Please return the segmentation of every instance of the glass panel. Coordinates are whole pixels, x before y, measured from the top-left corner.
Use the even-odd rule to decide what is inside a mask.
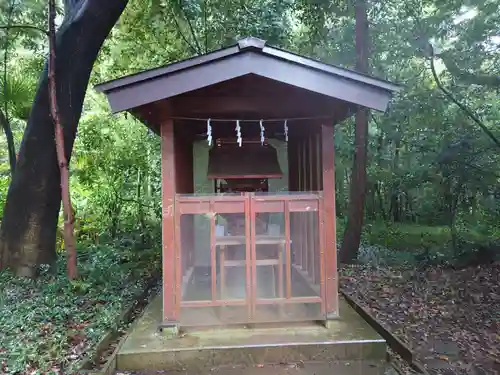
[[[284,312],[287,320],[303,320],[324,319],[324,315],[321,310],[321,285],[322,281],[321,270],[321,260],[319,235],[320,233],[318,211],[306,211],[302,212],[290,212],[291,234],[292,239],[291,248],[291,263],[285,272],[290,273],[291,285],[290,289],[292,300],[296,299],[297,303],[291,303],[285,305]]]
[[[291,212],[292,238],[292,255],[292,282],[292,297],[320,297],[321,270],[321,261],[319,243],[319,235],[318,212]]]
[[[223,199],[217,195],[206,195],[202,197],[181,198],[176,201],[176,215],[179,224],[176,231],[177,244],[181,259],[176,263],[180,270],[178,278],[181,314],[180,318],[182,326],[216,325],[290,321],[317,320],[323,319],[321,292],[323,283],[319,235],[320,229],[318,215],[320,206],[318,198],[302,195],[298,197],[269,194],[234,196]],[[246,222],[252,210],[256,218],[251,222]]]
[[[256,213],[255,228],[255,236],[256,282],[256,296],[258,299],[265,298],[275,298],[284,297],[283,292],[282,277],[285,252],[284,254],[285,244],[284,217],[284,212],[261,212]],[[282,202],[281,206],[284,206]]]
[[[280,311],[276,303],[278,298],[284,298],[284,281],[283,274],[285,258],[285,236],[284,201],[274,200],[268,200],[260,201],[256,200],[254,206],[257,211],[265,211],[263,212],[256,212],[255,217],[255,288],[255,296],[257,305],[255,309],[254,321],[259,322],[278,322],[281,320]]]
[[[180,226],[178,235],[180,247],[181,281],[180,320],[182,326],[221,325],[229,323],[244,323],[248,321],[249,308],[246,300],[247,292],[246,272],[247,232],[245,217],[245,199],[225,201],[213,195],[185,200],[179,199],[176,203],[176,212],[181,213],[179,222]]]
[[[295,200],[291,197],[284,199],[279,196],[262,198],[256,197],[252,204],[255,211],[255,288],[256,306],[254,312],[254,322],[276,322],[318,320],[323,319],[320,288],[319,237],[318,212],[319,205],[317,200],[307,199]],[[307,266],[303,269],[297,261],[299,257],[307,257]],[[289,242],[289,252],[287,255],[287,233]],[[286,214],[289,210],[302,212],[290,212],[287,219]],[[303,244],[300,248],[302,252],[298,253],[298,244]],[[303,227],[301,232],[299,226]]]
[[[182,281],[181,285],[182,301],[212,301],[212,266],[210,248],[210,218],[205,214],[185,214],[180,217],[180,231],[181,245],[180,249],[182,269]]]
[[[217,215],[217,240],[216,240],[218,255],[218,259],[220,264],[219,271],[220,299],[228,301],[246,299],[247,295],[246,280],[247,260],[246,233],[245,213],[228,213]]]

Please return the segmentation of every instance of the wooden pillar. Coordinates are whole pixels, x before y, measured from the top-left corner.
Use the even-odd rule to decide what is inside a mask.
[[[315,263],[317,263],[316,258],[315,245],[316,235],[316,231],[314,223],[314,213],[307,213],[308,233],[308,254],[309,252],[308,272],[309,276],[314,280]],[[308,174],[309,178],[308,189],[310,191],[316,191],[314,184],[314,165],[313,140],[313,136],[314,135],[310,134],[307,139],[308,145],[307,149],[308,151]]]
[[[323,186],[324,238],[324,255],[323,259],[325,263],[325,287],[326,319],[328,320],[338,318],[338,286],[337,263],[336,232],[335,191],[335,174],[334,151],[334,129],[333,125],[322,125],[321,129],[322,137],[322,164]]]
[[[297,139],[297,151],[298,155],[297,160],[297,171],[298,181],[297,190],[299,191],[303,191],[303,181],[302,183],[303,177],[303,162],[302,147],[302,143],[301,139]]]
[[[309,259],[308,258],[308,244],[307,221],[307,214],[300,214],[301,229],[302,251],[302,269],[307,272]],[[302,137],[301,142],[301,154],[302,164],[301,168],[302,172],[301,179],[302,177],[302,191],[308,191],[308,183],[309,179],[308,174],[308,163],[307,156],[308,158],[307,147],[307,138]]]
[[[163,321],[160,327],[164,328],[177,327],[178,319],[176,308],[175,289],[176,291],[175,278],[175,266],[176,262],[175,241],[175,214],[174,205],[176,189],[175,155],[174,146],[174,127],[173,120],[167,119],[161,126],[161,155],[162,177],[162,258],[163,280]]]
[[[301,268],[302,268],[303,264],[303,258],[302,254],[303,250],[303,236],[301,224],[301,218],[295,214],[295,234],[295,248],[294,252],[295,256],[295,264]],[[303,176],[302,167],[302,144],[301,139],[297,136],[296,142],[297,162],[296,166],[297,174],[297,191],[303,191],[302,176]]]
[[[297,154],[295,138],[296,137],[290,136],[287,145],[288,169],[289,182],[288,187],[288,191],[297,191]],[[286,264],[287,269],[296,262],[295,252],[296,234],[296,223],[294,218],[289,212],[285,212],[285,226],[288,219],[291,228],[290,233],[292,243],[291,248],[291,255]]]
[[[322,157],[321,148],[321,128],[315,130],[316,131],[313,137],[314,161],[315,159],[314,172],[313,172],[315,183],[315,191],[322,191],[322,165],[321,161]],[[321,263],[323,259],[321,255],[322,253],[321,245],[323,242],[321,238],[319,238],[322,234],[321,231],[322,225],[318,222],[324,219],[318,216],[316,220],[316,224],[315,229],[319,232],[318,240],[317,245],[317,259],[315,275],[315,283],[319,284],[322,282],[321,277]]]
[[[289,137],[289,140],[286,147],[287,147],[288,171],[288,191],[297,191],[297,177],[296,179],[297,171],[297,156],[295,138]]]
[[[315,148],[317,161],[316,168],[317,188],[318,190],[322,190],[323,183],[322,180],[323,176],[322,171],[322,161],[321,163],[322,157],[322,144],[321,140],[322,138],[321,129],[318,130],[320,131],[316,134],[315,138],[315,142],[316,146]]]

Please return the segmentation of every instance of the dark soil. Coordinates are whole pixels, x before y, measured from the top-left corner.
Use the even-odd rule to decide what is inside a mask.
[[[425,271],[401,270],[390,268],[358,266],[351,266],[341,269],[341,287],[344,292],[356,299],[380,322],[414,351],[419,361],[423,363],[430,373],[463,374],[500,374],[500,263],[491,265],[472,267],[458,270],[435,268],[431,268]]]

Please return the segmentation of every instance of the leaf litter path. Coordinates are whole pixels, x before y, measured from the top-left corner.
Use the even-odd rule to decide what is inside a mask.
[[[430,268],[425,271],[403,270],[388,267],[348,266],[340,270],[341,288],[347,294],[355,298],[376,318],[388,329],[410,347],[420,361],[424,363],[430,373],[437,374],[500,374],[500,262],[492,265],[473,267],[457,270]]]

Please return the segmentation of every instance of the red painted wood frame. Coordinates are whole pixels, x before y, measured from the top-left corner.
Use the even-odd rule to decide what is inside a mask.
[[[324,274],[320,281],[320,296],[316,297],[292,297],[292,275],[291,267],[292,263],[291,250],[292,235],[291,230],[291,213],[304,213],[317,212],[315,216],[319,219],[323,216],[322,207],[322,197],[320,193],[307,192],[303,193],[289,193],[285,195],[280,195],[279,193],[266,195],[250,194],[250,219],[251,227],[255,229],[256,214],[261,213],[284,213],[285,235],[285,256],[286,260],[285,264],[290,265],[286,267],[285,280],[285,290],[281,293],[283,286],[279,284],[280,298],[271,298],[261,299],[257,298],[256,289],[257,280],[256,279],[256,249],[255,232],[251,232],[252,276],[253,276],[252,289],[253,294],[252,298],[253,316],[257,315],[255,308],[259,305],[295,303],[321,303],[321,312],[325,311],[324,294]],[[321,226],[317,228],[317,237],[319,240],[319,246],[315,246],[312,242],[314,228],[310,225],[311,221],[309,217],[299,219],[309,230],[302,234],[309,239],[309,246],[302,251],[308,254],[308,258],[316,258],[317,254],[313,253],[321,248],[321,238],[323,234]],[[322,261],[321,256],[318,256],[321,264]],[[278,280],[282,280],[281,273]]]
[[[337,263],[336,228],[335,186],[334,138],[334,125],[321,125],[322,157],[322,169],[324,220],[325,233],[324,242],[325,255],[326,289],[326,309],[327,319],[332,319],[339,316],[338,305],[338,286]]]
[[[323,213],[318,219],[317,226],[321,233],[320,258],[319,264],[307,263],[306,256],[301,253],[308,244],[302,234],[308,229],[303,226],[311,225],[299,220],[291,220],[289,230],[293,233],[298,233],[301,239],[297,255],[302,259],[300,267],[314,273],[315,280],[319,278],[325,282],[324,291],[325,314],[329,319],[338,316],[338,284],[336,258],[335,207],[334,145],[333,140],[334,128],[331,124],[311,128],[312,132],[308,136],[290,137],[288,145],[289,179],[289,191],[323,190],[320,206]],[[192,189],[192,164],[190,173],[186,169],[186,176],[178,176],[183,166],[182,160],[189,164],[189,160],[177,151],[179,134],[174,137],[174,128],[172,120],[166,120],[162,126],[162,190],[163,222],[162,227],[163,247],[163,316],[165,325],[178,323],[181,300],[178,291],[181,281],[180,270],[192,265],[192,254],[188,254],[182,260],[175,247],[181,246],[180,231],[180,219],[176,220],[174,208],[176,192],[189,193]],[[250,205],[242,211],[250,213]],[[227,202],[231,198],[224,195],[223,200]],[[186,155],[192,154],[187,147]]]
[[[292,236],[290,222],[290,213],[317,212],[319,246],[311,246],[309,251],[322,248],[324,234],[322,222],[323,212],[322,203],[323,199],[320,193],[304,193],[274,194],[264,195],[249,193],[239,195],[215,195],[199,196],[177,195],[175,201],[175,223],[181,222],[183,215],[189,215],[202,214],[210,217],[210,238],[211,282],[212,300],[181,301],[181,282],[182,276],[186,270],[183,266],[187,263],[182,261],[187,249],[182,249],[180,242],[176,241],[175,253],[176,265],[176,297],[175,316],[179,316],[181,308],[200,308],[224,306],[247,306],[247,316],[245,322],[266,322],[256,319],[256,307],[260,305],[270,305],[316,303],[321,304],[322,314],[326,314],[325,291],[325,268],[320,266],[321,272],[319,276],[320,295],[316,297],[292,297],[292,269],[291,242]],[[216,214],[228,214],[239,213],[245,214],[246,282],[246,299],[217,299],[215,223]],[[257,213],[273,213],[284,213],[285,229],[284,241],[286,264],[290,266],[285,269],[285,285],[279,285],[280,295],[276,298],[257,298],[256,289],[256,271],[257,263],[263,263],[256,259],[256,240],[255,225]],[[319,264],[324,264],[323,251],[318,256]],[[180,227],[176,224],[176,239],[180,238]],[[278,280],[283,280],[282,266]]]
[[[318,225],[324,226],[324,234],[321,238],[324,244],[320,247],[324,261],[319,264],[312,264],[302,250],[309,245],[302,234],[308,229],[303,227],[304,223],[295,221],[291,223],[294,233],[299,233],[298,237],[302,239],[299,244],[297,251],[301,260],[300,267],[318,275],[324,271],[326,278],[326,293],[325,297],[327,314],[328,319],[338,317],[338,290],[336,233],[334,155],[334,124],[322,125],[312,123],[307,125],[310,134],[294,134],[292,129],[292,133],[288,143],[288,155],[289,191],[322,191],[323,199],[322,203],[324,213]]]
[[[178,311],[176,308],[175,291],[176,287],[175,270],[175,215],[174,206],[176,190],[176,175],[174,135],[174,127],[173,120],[167,120],[162,124],[161,131],[162,186],[162,258],[163,280],[163,325],[177,324],[178,318]]]

